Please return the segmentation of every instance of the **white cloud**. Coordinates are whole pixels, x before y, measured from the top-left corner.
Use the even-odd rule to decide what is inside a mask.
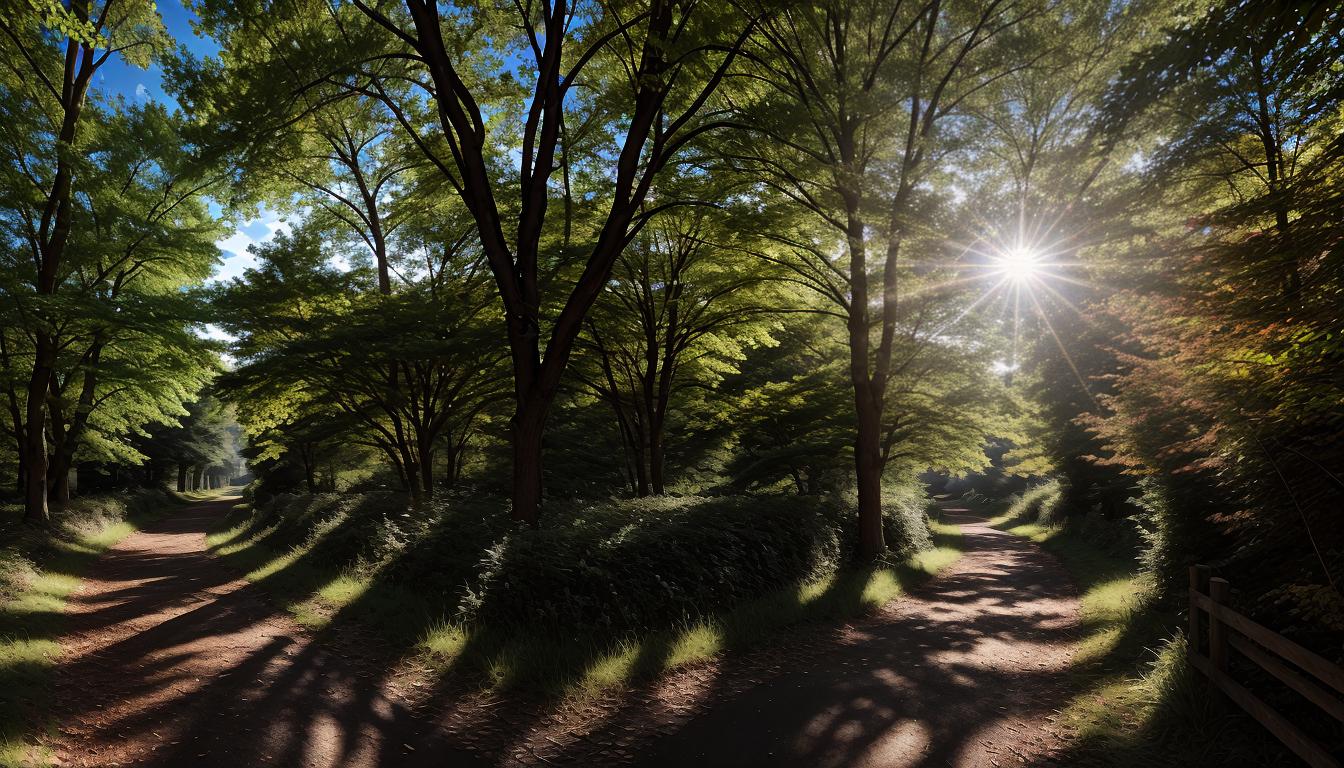
[[[144,83],[138,83],[135,88],[135,96],[141,100],[146,101],[150,99],[148,89]]]
[[[279,232],[289,233],[291,227],[274,212],[263,208],[260,216],[237,227],[228,237],[218,241],[216,245],[223,253],[223,263],[216,270],[211,280],[221,282],[230,280],[241,275],[248,269],[257,265],[257,258],[247,251],[250,246],[267,241]],[[247,232],[259,233],[255,237]]]
[[[198,332],[198,335],[204,338],[229,342],[235,341],[238,338],[216,325],[212,324],[208,324],[204,326],[203,330]]]

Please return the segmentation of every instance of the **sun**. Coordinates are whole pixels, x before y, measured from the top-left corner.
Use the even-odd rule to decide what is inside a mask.
[[[994,259],[997,270],[1009,281],[1016,284],[1027,283],[1037,276],[1043,266],[1041,256],[1038,252],[1026,247],[1018,247],[1007,251]]]

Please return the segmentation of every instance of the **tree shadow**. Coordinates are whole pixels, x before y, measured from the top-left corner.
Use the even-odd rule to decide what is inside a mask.
[[[271,607],[260,585],[239,583],[228,566],[203,552],[166,554],[127,550],[128,572],[99,569],[107,588],[91,596],[89,633],[107,632],[107,611],[126,612],[129,621],[152,607],[156,620],[65,666],[59,689],[73,742],[86,734],[117,734],[119,745],[138,745],[146,765],[442,765],[565,764],[858,765],[877,756],[918,754],[953,761],[987,732],[966,724],[1002,721],[1005,700],[1026,720],[1055,702],[1056,669],[1042,671],[1021,658],[1004,666],[981,646],[1039,648],[1065,642],[1076,629],[1067,610],[1046,605],[1072,590],[1067,583],[1029,578],[1050,566],[1033,547],[987,529],[967,531],[964,543],[987,558],[986,571],[944,577],[900,604],[925,603],[921,612],[883,614],[841,629],[789,628],[763,652],[732,653],[757,642],[761,630],[744,620],[719,623],[726,658],[664,675],[677,647],[675,633],[655,633],[628,650],[626,677],[634,686],[583,704],[579,718],[558,710],[560,688],[521,691],[523,684],[579,676],[611,652],[611,644],[571,644],[498,632],[471,633],[454,661],[432,672],[427,687],[422,674],[399,678],[419,639],[437,621],[426,598],[411,599],[382,579],[339,609],[320,633],[294,635],[292,624]],[[802,617],[863,601],[864,578],[835,579],[820,596],[798,594],[789,610]],[[326,554],[311,546],[262,579],[282,583],[306,568],[319,575]],[[200,508],[166,523],[168,532],[201,534],[226,511]],[[198,604],[172,603],[159,595],[174,590],[207,598]],[[106,751],[76,758],[103,765],[119,753]],[[375,617],[406,611],[380,633]],[[315,574],[303,589],[319,587]],[[327,532],[342,537],[339,522]],[[494,666],[494,680],[480,677]]]

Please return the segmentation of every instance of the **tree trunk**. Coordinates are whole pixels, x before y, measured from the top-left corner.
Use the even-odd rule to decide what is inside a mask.
[[[177,471],[177,491],[184,494],[187,490],[187,475],[188,465],[183,464],[179,464]]]
[[[417,460],[413,454],[413,449],[403,443],[397,447],[401,457],[403,483],[408,494],[413,498],[418,498],[422,492],[420,484],[420,473]]]
[[[635,488],[636,496],[640,498],[648,497],[651,492],[649,478],[647,457],[649,452],[645,436],[646,429],[636,427],[631,429],[631,450],[634,461],[636,487]]]
[[[24,457],[26,476],[24,493],[25,499],[24,521],[45,525],[50,521],[50,511],[47,503],[48,493],[47,477],[48,461],[45,433],[46,399],[54,366],[54,349],[47,333],[39,332],[37,336],[33,370],[27,394]]]
[[[659,423],[650,427],[649,442],[649,474],[653,494],[661,495],[665,493],[664,471],[665,459],[664,436],[663,424]]]
[[[70,469],[68,465],[62,466],[59,460],[54,468],[49,468],[50,486],[48,502],[51,507],[58,510],[63,509],[67,506],[70,500],[70,486],[69,479]]]
[[[50,488],[49,502],[61,509],[69,500],[68,474],[74,465],[74,457],[96,403],[97,375],[105,342],[101,339],[101,332],[96,332],[92,343],[81,361],[83,373],[79,396],[68,422],[58,404],[64,395],[54,376],[51,383],[52,404],[49,409],[53,444],[51,463],[48,469]]]
[[[880,414],[867,391],[867,381],[854,383],[861,391],[856,391],[856,417],[855,464],[858,496],[859,556],[866,560],[876,559],[885,549],[882,520],[881,485],[883,464],[880,447]]]
[[[445,454],[444,483],[446,487],[451,488],[455,486],[457,480],[459,468],[459,450],[455,441],[451,433],[448,433],[445,440]]]
[[[55,172],[42,216],[37,239],[38,263],[33,287],[39,296],[56,295],[61,261],[70,236],[72,216],[71,202],[75,159],[61,147],[74,146],[87,89],[95,71],[104,59],[95,59],[95,47],[77,42],[74,37],[67,37],[65,43],[65,61],[60,98],[61,118],[54,149]],[[46,400],[56,362],[57,350],[49,332],[40,325],[35,334],[34,364],[27,394],[25,448],[25,521],[46,525],[49,521],[45,425]],[[89,4],[87,0],[73,0],[68,7],[76,22],[89,22]]]
[[[434,491],[433,469],[434,451],[432,438],[422,438],[417,441],[418,462],[421,487],[424,498],[432,498]]]
[[[315,494],[318,490],[316,479],[316,475],[314,449],[311,443],[303,443],[300,448],[300,456],[303,463],[305,486],[309,494]]]
[[[48,461],[48,504],[55,509],[63,509],[70,499],[69,474],[73,465],[73,454],[74,446],[70,444],[71,436],[67,431],[62,438],[54,447],[53,452]]]
[[[17,494],[22,495],[25,484],[25,474],[26,470],[25,459],[26,448],[25,439],[24,417],[23,412],[19,405],[17,394],[12,383],[7,386],[6,391],[15,451],[18,465],[15,480],[15,489]],[[8,355],[7,350],[4,355],[6,372],[10,369],[8,362]],[[3,335],[0,335],[0,343],[3,343]]]
[[[192,490],[197,491],[202,489],[202,481],[203,469],[199,467],[194,467],[192,474]]]
[[[511,514],[513,520],[536,526],[541,505],[543,488],[542,455],[545,413],[540,404],[523,401],[518,404],[512,423],[513,463],[512,503]]]

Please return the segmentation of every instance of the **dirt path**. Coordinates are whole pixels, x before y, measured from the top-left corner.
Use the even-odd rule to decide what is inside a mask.
[[[405,698],[382,666],[319,643],[205,549],[204,533],[233,500],[199,504],[123,541],[98,562],[70,605],[71,627],[58,677],[59,759],[68,766],[448,766],[460,768],[493,765],[808,766],[1005,766],[1043,763],[1057,742],[1045,719],[1067,696],[1062,681],[1076,622],[1076,600],[1068,579],[1054,560],[1026,541],[988,528],[975,518],[961,517],[967,554],[946,574],[867,620],[833,630],[802,630],[775,649],[675,673],[658,682],[575,710],[548,712],[528,702],[441,690]]]
[[[409,735],[420,730],[421,722],[386,694],[378,671],[313,642],[311,635],[266,601],[260,591],[206,551],[205,533],[238,499],[223,499],[192,506],[126,538],[97,562],[69,606],[70,620],[57,679],[56,704],[61,736],[54,750],[62,765],[89,766],[286,766],[401,765]],[[443,756],[452,766],[484,765],[477,758],[447,750]]]
[[[812,649],[774,678],[713,703],[671,734],[645,746],[640,764],[652,766],[759,766],[857,767],[952,766],[967,768],[1047,764],[1060,742],[1049,721],[1068,696],[1065,678],[1077,625],[1077,592],[1058,563],[1032,543],[991,528],[964,510],[948,510],[947,521],[961,524],[967,554],[948,571],[864,623],[849,627],[820,649]]]

